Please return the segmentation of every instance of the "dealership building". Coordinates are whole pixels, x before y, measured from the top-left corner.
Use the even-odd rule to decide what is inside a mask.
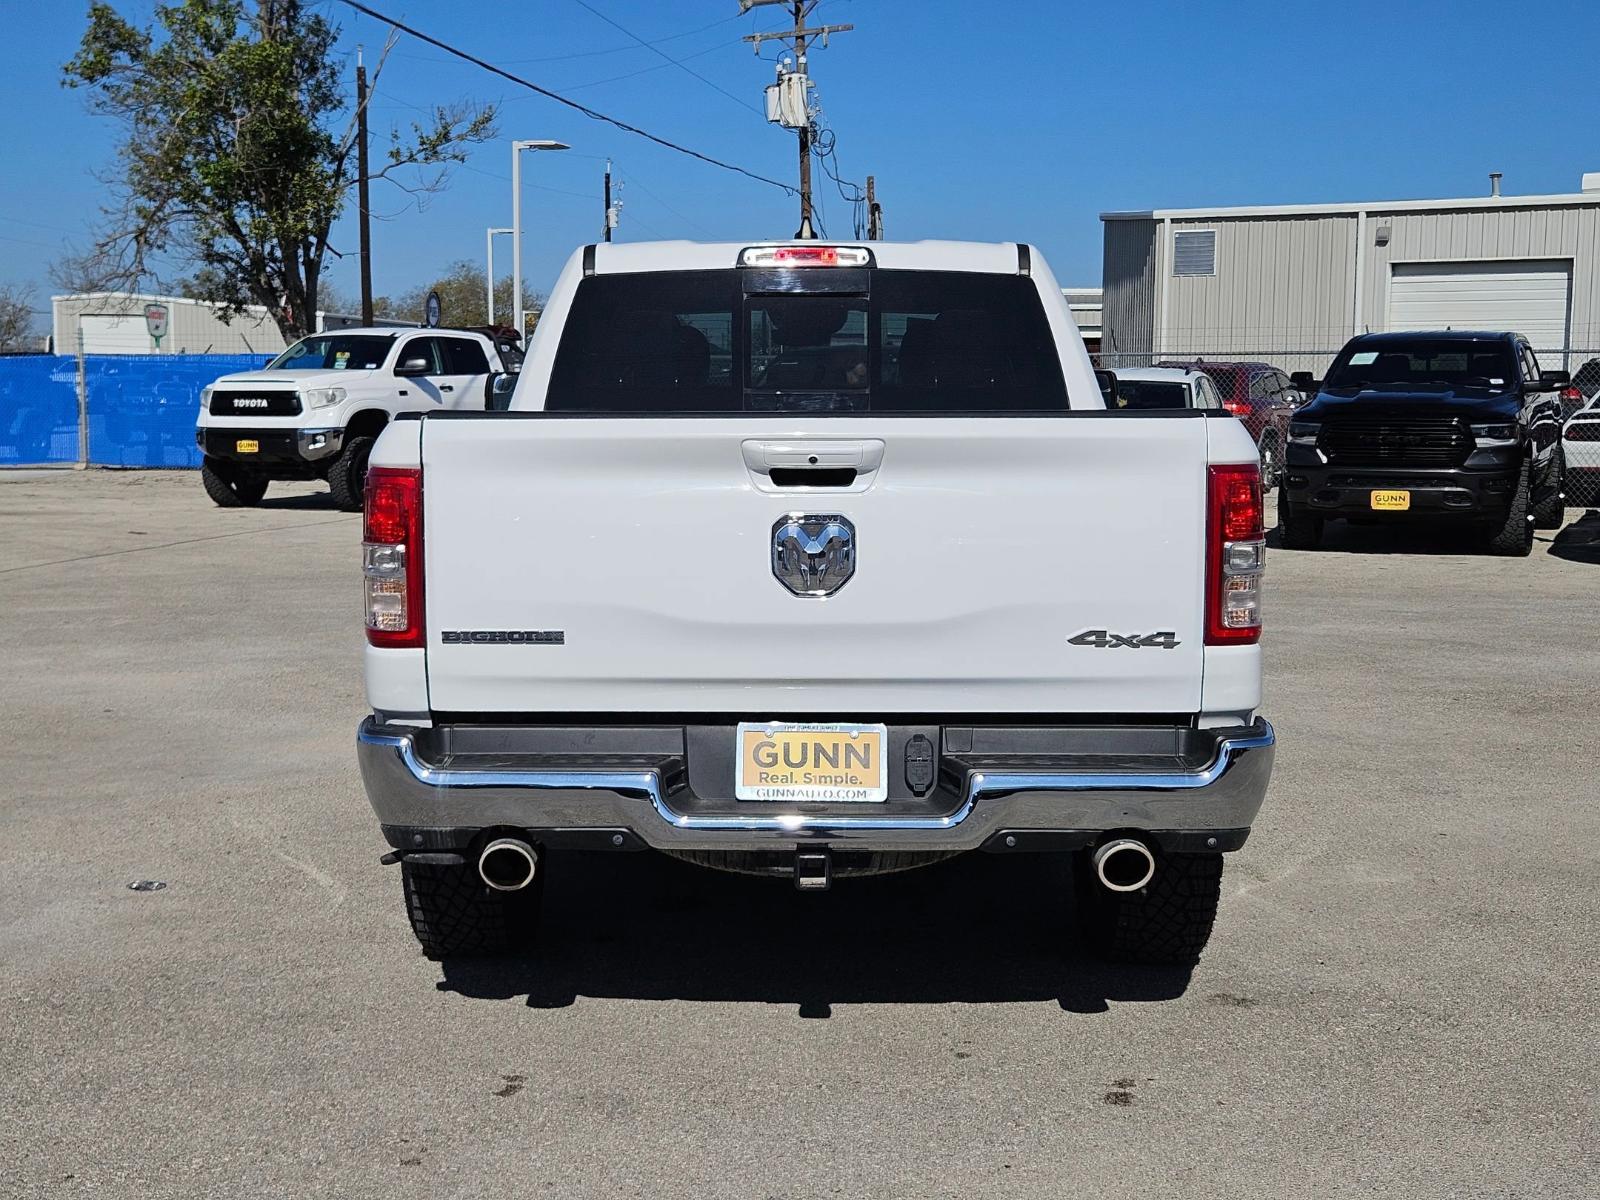
[[[1414,329],[1485,329],[1521,331],[1534,344],[1544,367],[1573,369],[1600,353],[1600,173],[1584,175],[1580,192],[1554,195],[1500,195],[1496,176],[1490,196],[1361,203],[1104,212],[1103,355],[1107,365],[1136,365],[1167,357],[1264,360],[1288,370],[1319,371],[1354,332]]]

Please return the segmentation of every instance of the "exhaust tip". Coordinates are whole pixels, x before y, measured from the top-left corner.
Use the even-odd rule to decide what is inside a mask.
[[[1148,885],[1154,875],[1156,863],[1150,847],[1140,840],[1129,838],[1116,838],[1095,849],[1093,863],[1099,882],[1110,891],[1129,892],[1137,891]]]
[[[478,871],[484,883],[492,889],[510,892],[525,888],[534,878],[537,867],[537,855],[533,848],[525,842],[514,838],[498,838],[485,845],[478,859]]]

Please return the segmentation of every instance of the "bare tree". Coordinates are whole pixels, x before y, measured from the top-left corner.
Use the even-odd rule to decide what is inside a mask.
[[[0,351],[14,351],[34,348],[31,344],[35,325],[33,306],[34,296],[32,289],[22,285],[0,284]]]

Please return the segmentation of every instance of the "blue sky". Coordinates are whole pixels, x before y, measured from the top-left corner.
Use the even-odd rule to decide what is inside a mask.
[[[812,56],[812,71],[846,179],[876,174],[890,238],[1028,239],[1043,249],[1065,284],[1099,282],[1102,210],[1484,194],[1489,170],[1503,170],[1507,192],[1574,192],[1584,170],[1600,170],[1600,94],[1582,64],[1600,45],[1600,5],[1590,0],[1409,0],[1406,4],[1123,0],[1115,5],[1017,0],[1002,5],[953,0],[823,0],[813,21],[857,25]],[[787,237],[796,227],[796,201],[780,191],[664,151],[403,37],[384,68],[372,117],[377,132],[417,117],[416,107],[467,99],[502,104],[499,141],[480,147],[423,210],[397,189],[375,192],[374,275],[378,292],[403,292],[459,258],[482,259],[485,226],[510,224],[508,138],[555,138],[574,148],[525,162],[526,273],[544,291],[573,247],[599,237],[603,159],[612,156],[624,187],[620,239]],[[737,0],[588,0],[625,28],[662,49],[737,98],[693,78],[571,0],[368,0],[375,7],[613,115],[766,176],[794,180],[795,138],[753,112],[774,69],[739,38],[783,23],[776,7],[739,16]],[[116,132],[58,79],[82,32],[86,1],[0,0],[6,38],[0,88],[0,281],[33,284],[41,301],[52,291],[47,267],[93,221],[102,190],[93,172],[111,166]],[[380,26],[334,0],[325,0],[351,60],[360,41],[372,62],[384,40]],[[819,177],[827,231],[849,236],[851,208]],[[353,295],[357,280],[354,256],[332,268],[334,282]],[[354,252],[354,223],[342,222],[334,243]],[[151,0],[119,0],[124,14],[147,15]]]

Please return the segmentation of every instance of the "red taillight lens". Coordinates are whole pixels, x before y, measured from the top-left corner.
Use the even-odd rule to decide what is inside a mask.
[[[1260,639],[1260,584],[1265,555],[1263,500],[1259,464],[1230,464],[1208,466],[1206,644],[1222,645],[1255,643]]]
[[[424,646],[421,469],[373,467],[369,470],[366,483],[363,552],[367,637],[371,646],[413,648]]]
[[[1247,402],[1230,399],[1224,399],[1223,404],[1224,409],[1233,415],[1242,417],[1250,411],[1249,405]]]
[[[1572,404],[1580,404],[1583,398],[1582,393],[1578,387],[1570,385],[1561,390],[1560,397],[1563,403]]]

